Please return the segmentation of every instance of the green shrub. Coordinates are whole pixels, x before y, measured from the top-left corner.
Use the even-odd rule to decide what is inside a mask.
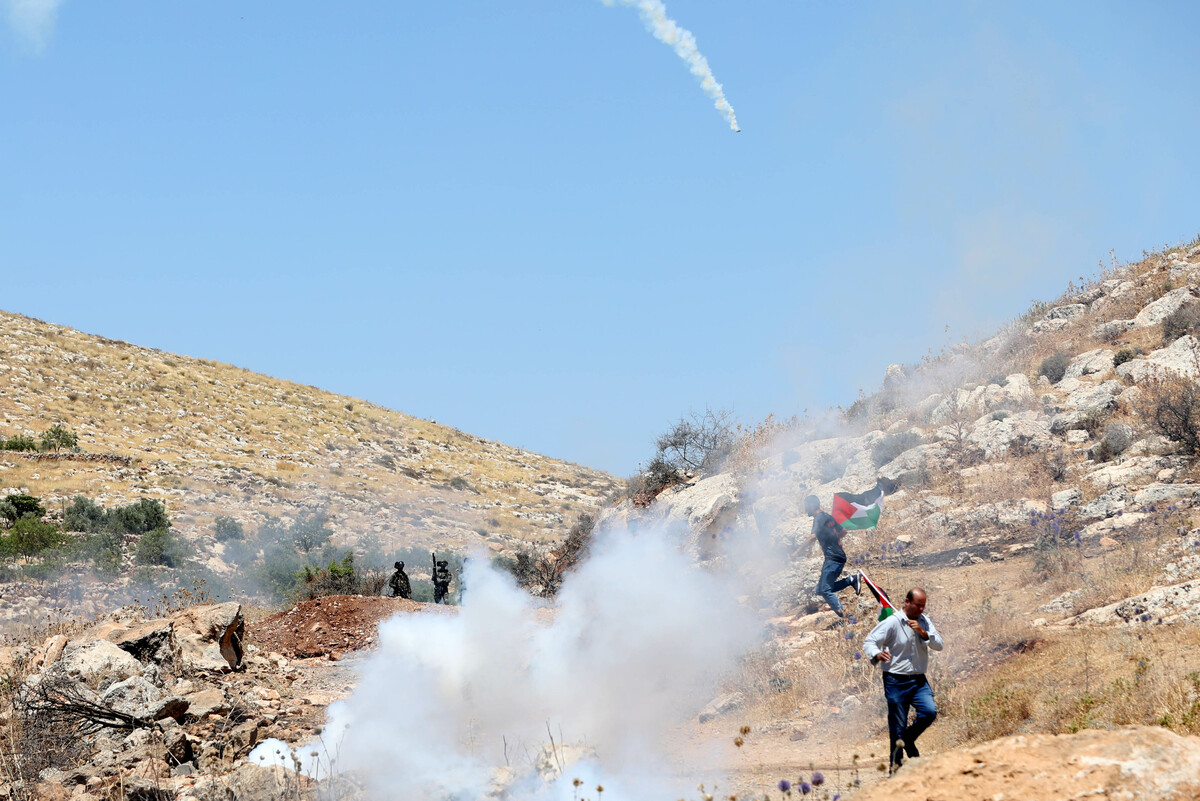
[[[157,500],[143,498],[134,503],[106,511],[105,526],[116,532],[131,535],[143,534],[158,529],[167,529],[171,525],[166,513],[165,506]]]
[[[1119,366],[1135,358],[1134,352],[1130,349],[1120,349],[1114,354],[1113,361],[1114,368]]]
[[[888,463],[905,451],[922,444],[922,439],[920,435],[910,430],[884,436],[871,447],[872,462],[878,467]]]
[[[33,452],[37,450],[37,443],[33,438],[23,435],[18,435],[6,440],[0,440],[0,445],[4,450],[20,452]]]
[[[4,499],[9,506],[5,508],[12,511],[5,513],[9,520],[14,522],[26,516],[31,516],[35,518],[39,518],[45,515],[46,511],[37,497],[25,494],[13,494]]]
[[[4,536],[0,536],[0,553],[10,558],[15,556],[34,557],[38,556],[47,549],[65,545],[69,539],[56,525],[41,522],[31,515],[17,520]]]
[[[356,568],[353,551],[348,551],[341,561],[330,561],[326,567],[313,568],[305,565],[299,576],[299,588],[297,594],[299,600],[308,600],[331,595],[378,594],[383,585],[381,581],[372,593],[369,587],[363,587],[363,579],[367,576]]]
[[[97,503],[83,496],[75,496],[70,505],[66,508],[64,516],[64,528],[69,531],[89,533],[95,533],[103,527],[105,520],[105,510]]]
[[[1200,328],[1200,303],[1193,302],[1182,305],[1162,320],[1163,344],[1168,345],[1186,334],[1196,333]]]
[[[85,554],[91,559],[98,573],[108,576],[114,576],[120,573],[123,564],[124,552],[124,544],[122,535],[109,530],[102,530],[97,533],[86,538],[83,549]]]
[[[229,516],[222,515],[214,518],[214,531],[217,541],[222,542],[226,542],[232,540],[240,540],[244,539],[244,529],[241,523]]]
[[[1062,379],[1070,363],[1070,356],[1062,352],[1057,352],[1047,357],[1041,363],[1038,371],[1040,375],[1046,376],[1051,383],[1056,383]]]
[[[295,548],[302,553],[306,554],[326,544],[334,532],[328,527],[325,516],[320,514],[307,514],[299,516],[288,530],[288,535]]]
[[[184,542],[165,527],[150,530],[142,535],[135,546],[134,557],[135,562],[140,565],[158,565],[175,568],[181,566],[186,560],[188,550]]]
[[[78,439],[76,434],[61,424],[56,424],[41,434],[41,450],[57,452],[63,449],[73,449],[77,448]]]
[[[1011,416],[1011,412],[1007,410],[996,410],[991,415],[991,419],[995,421],[1002,421],[1006,419]]]
[[[463,478],[459,476],[455,476],[447,483],[452,489],[461,490],[469,490],[471,485]]]

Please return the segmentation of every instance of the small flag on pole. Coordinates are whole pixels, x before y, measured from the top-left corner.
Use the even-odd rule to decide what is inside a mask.
[[[859,573],[860,580],[870,591],[882,607],[878,619],[881,622],[896,612],[885,591],[869,579],[864,572],[860,570]]]

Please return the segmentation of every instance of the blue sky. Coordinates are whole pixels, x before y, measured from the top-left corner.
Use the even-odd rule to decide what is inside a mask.
[[[139,344],[220,361],[354,396],[557,457],[628,475],[651,453],[653,437],[688,409],[729,407],[746,422],[854,401],[858,388],[877,388],[886,365],[992,329],[1115,255],[1121,260],[1200,234],[1199,57],[1181,33],[1200,29],[1200,4],[1179,3],[855,3],[668,0],[668,14],[694,33],[744,130],[732,134],[680,59],[645,30],[635,10],[593,0],[315,3],[301,0],[205,3],[0,0],[0,308]]]

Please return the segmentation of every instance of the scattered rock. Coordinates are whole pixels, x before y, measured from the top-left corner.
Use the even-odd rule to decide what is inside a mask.
[[[172,618],[175,635],[180,647],[183,666],[192,670],[224,672],[235,669],[241,664],[243,653],[244,623],[240,603],[231,602],[189,608]]]
[[[745,698],[743,694],[735,692],[719,696],[711,701],[698,716],[699,722],[703,723],[734,710],[744,706]]]

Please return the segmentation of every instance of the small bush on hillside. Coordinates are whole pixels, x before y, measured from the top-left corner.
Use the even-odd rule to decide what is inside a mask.
[[[36,441],[32,438],[24,435],[18,435],[6,440],[0,440],[0,444],[4,450],[19,452],[33,452],[37,451],[38,446]]]
[[[1062,352],[1056,352],[1042,361],[1039,367],[1039,375],[1046,376],[1051,383],[1058,383],[1063,377],[1070,363],[1070,356]]]
[[[1002,421],[1006,419],[1011,416],[1011,412],[1007,410],[996,410],[991,415],[991,419],[995,421]]]
[[[34,517],[28,516],[17,520],[5,535],[0,535],[0,556],[5,558],[24,557],[37,557],[45,550],[65,545],[69,539],[55,524],[43,523]]]
[[[116,576],[121,570],[124,558],[124,542],[121,534],[108,530],[102,530],[97,533],[86,538],[83,548],[84,553],[91,559],[98,573],[107,576]]]
[[[157,565],[174,568],[182,566],[186,560],[188,551],[185,543],[166,527],[154,529],[143,534],[135,545],[134,556],[135,562],[140,565]]]
[[[13,494],[5,498],[7,505],[5,515],[12,523],[26,516],[31,516],[35,518],[40,518],[45,515],[46,511],[37,497],[25,494]]]
[[[1200,454],[1200,385],[1186,378],[1172,374],[1160,376],[1151,381],[1145,382],[1144,387],[1147,391],[1147,407],[1152,428],[1169,439],[1180,443],[1182,452],[1194,457]]]
[[[678,469],[659,458],[654,458],[644,471],[631,477],[626,484],[627,493],[634,505],[643,507],[647,506],[664,490],[685,480]]]
[[[463,478],[459,476],[454,476],[447,484],[453,489],[462,491],[471,489],[469,483]]]
[[[1130,349],[1120,349],[1114,354],[1113,361],[1114,368],[1134,359],[1136,354]]]
[[[1104,436],[1092,450],[1093,457],[1096,461],[1107,462],[1124,452],[1132,444],[1132,431],[1129,426],[1118,423],[1110,423],[1106,428]]]
[[[904,452],[922,444],[922,437],[915,432],[910,430],[884,436],[871,447],[871,454],[874,465],[878,467],[888,463]]]
[[[61,424],[56,424],[42,433],[40,440],[41,450],[56,452],[65,449],[69,450],[78,448],[78,439],[76,434]]]
[[[243,525],[232,517],[223,515],[217,516],[214,520],[214,534],[218,542],[226,542],[232,540],[243,540],[245,535]]]
[[[299,587],[296,594],[298,600],[310,600],[331,595],[380,595],[387,578],[379,571],[358,569],[353,551],[349,551],[340,561],[330,561],[327,566],[314,568],[306,565],[299,575]]]
[[[733,443],[732,414],[729,410],[714,410],[706,408],[702,414],[692,413],[687,418],[683,417],[666,432],[657,438],[655,460],[660,460],[678,470],[697,472],[704,470],[712,471],[728,452]]]
[[[1055,449],[1051,451],[1043,451],[1040,464],[1042,471],[1047,475],[1055,482],[1061,482],[1065,480],[1069,464],[1066,453],[1061,449]]]
[[[299,516],[288,530],[288,535],[295,548],[302,553],[306,554],[326,544],[334,532],[328,527],[326,516],[318,514],[308,514]]]
[[[1162,323],[1163,345],[1168,345],[1186,334],[1195,334],[1200,328],[1200,303],[1185,303],[1165,318]]]
[[[105,516],[105,526],[119,533],[131,535],[139,535],[158,529],[166,529],[171,525],[163,503],[157,500],[143,498],[131,504],[108,510]]]
[[[76,496],[66,508],[64,518],[64,528],[69,531],[88,533],[95,533],[103,527],[106,518],[105,511],[99,504],[83,496]]]

